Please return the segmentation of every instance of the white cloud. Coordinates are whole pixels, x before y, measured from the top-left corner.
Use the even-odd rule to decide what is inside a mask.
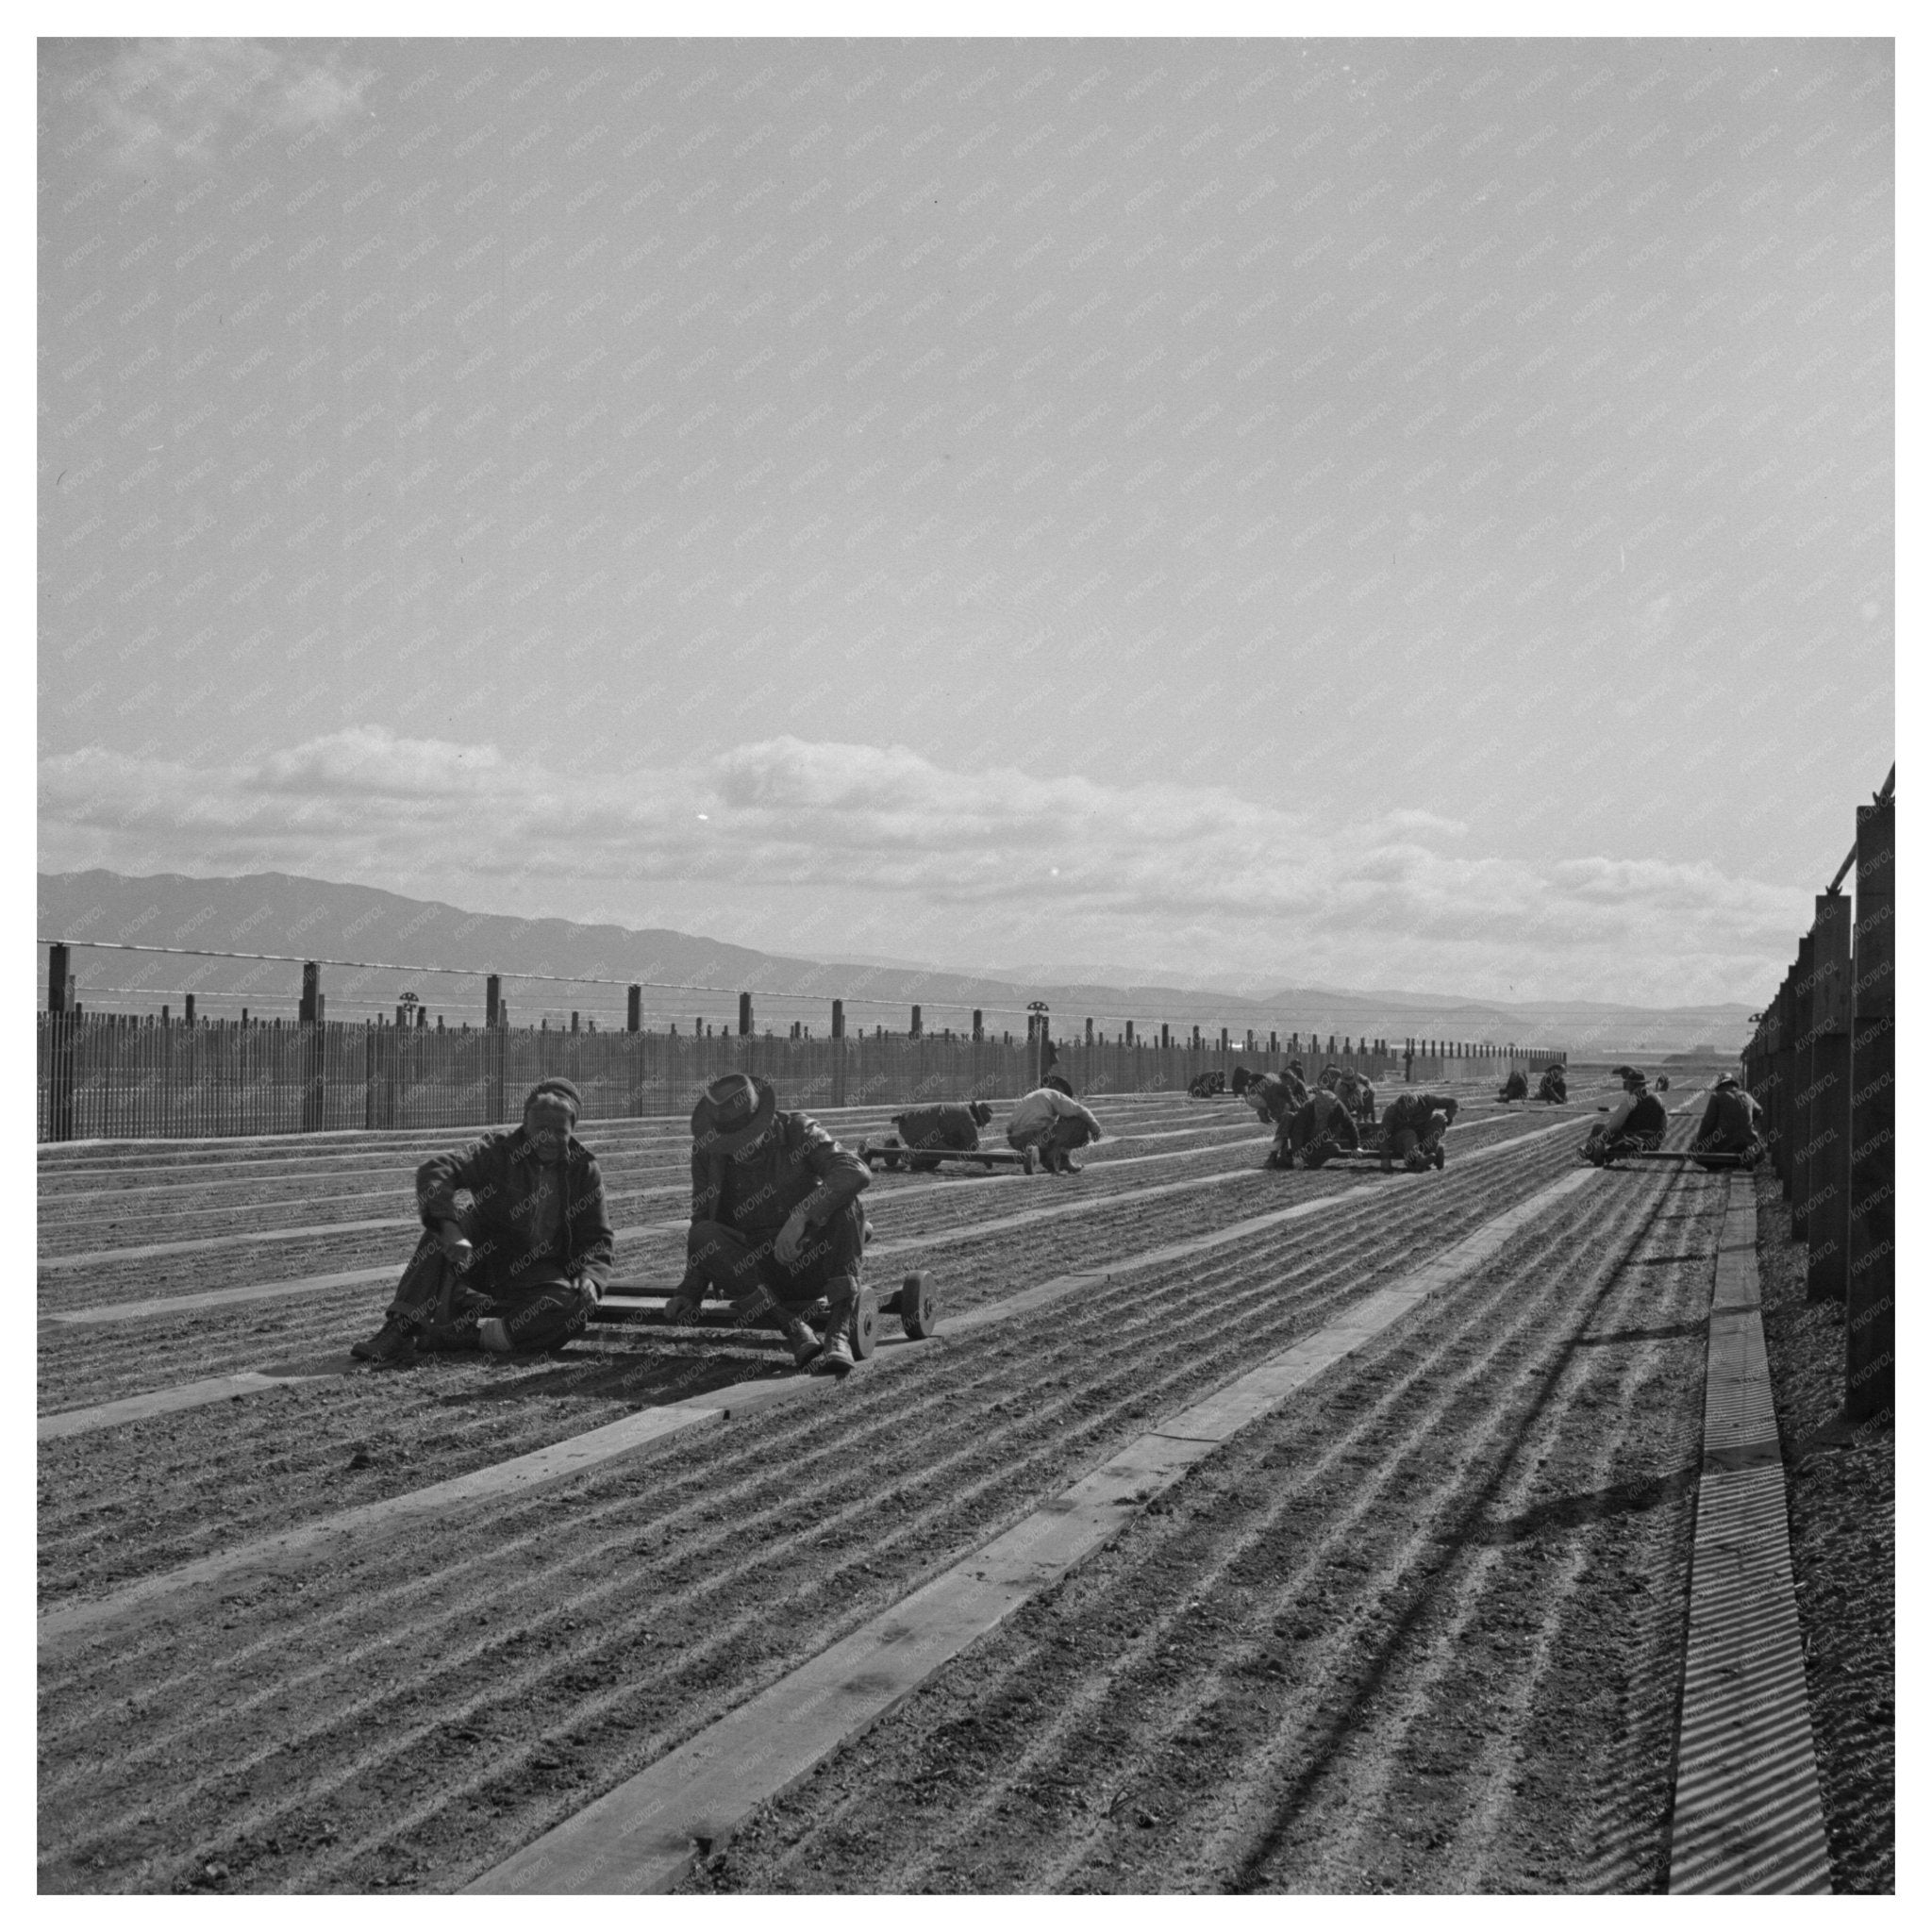
[[[48,870],[301,871],[450,899],[477,909],[686,925],[774,950],[912,949],[965,966],[1015,956],[1091,957],[1153,973],[1366,986],[1402,985],[1491,996],[1609,998],[1665,1004],[1757,996],[1782,962],[1807,905],[1803,895],[1698,866],[1583,856],[1538,863],[1468,853],[1464,825],[1411,810],[1326,824],[1214,787],[1115,786],[1078,776],[947,770],[906,748],[768,739],[682,768],[569,772],[479,746],[409,738],[363,724],[230,769],[132,758],[94,747],[41,763],[41,863]]]
[[[374,71],[349,67],[336,50],[316,57],[277,44],[237,39],[142,40],[124,47],[91,90],[95,108],[116,137],[118,158],[126,166],[143,168],[208,154],[211,142],[233,141],[237,126],[296,137],[309,130],[327,131],[366,111],[362,101]]]

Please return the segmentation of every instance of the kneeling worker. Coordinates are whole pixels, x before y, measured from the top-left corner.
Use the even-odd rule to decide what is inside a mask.
[[[974,1151],[979,1146],[978,1127],[990,1124],[993,1110],[986,1102],[976,1100],[970,1103],[937,1103],[909,1109],[891,1118],[903,1145],[909,1150],[929,1149]],[[941,1163],[933,1154],[915,1155],[908,1164],[913,1172],[935,1172]]]
[[[1544,1069],[1539,1083],[1537,1099],[1551,1104],[1564,1104],[1567,1100],[1567,1087],[1564,1068],[1559,1064],[1552,1064]]]
[[[1624,1066],[1612,1070],[1623,1081],[1625,1094],[1605,1121],[1592,1129],[1582,1149],[1583,1158],[1599,1167],[1621,1155],[1660,1148],[1669,1119],[1663,1102],[1649,1091],[1646,1076],[1633,1067]]]
[[[845,1328],[857,1298],[867,1228],[858,1197],[872,1180],[869,1170],[807,1113],[778,1110],[774,1088],[762,1078],[733,1072],[712,1082],[691,1113],[692,1203],[685,1274],[664,1310],[670,1320],[689,1320],[708,1292],[730,1299],[736,1315],[747,1324],[761,1319],[787,1338],[798,1366],[842,1376],[857,1365]],[[828,1305],[826,1335],[821,1340],[802,1315],[822,1297]]]
[[[1360,1135],[1349,1107],[1339,1093],[1320,1088],[1281,1122],[1277,1129],[1276,1143],[1267,1165],[1289,1168],[1298,1154],[1305,1169],[1320,1168],[1333,1153],[1343,1150],[1359,1151]]]
[[[1513,1069],[1497,1094],[1499,1102],[1527,1101],[1528,1096],[1528,1085],[1525,1072],[1521,1069]]]
[[[1419,1174],[1432,1164],[1440,1171],[1446,1164],[1442,1138],[1457,1114],[1458,1104],[1455,1097],[1441,1097],[1425,1092],[1398,1094],[1383,1114],[1380,1150],[1382,1173],[1392,1173],[1393,1160],[1400,1156],[1406,1171]]]
[[[1758,1130],[1760,1106],[1733,1074],[1725,1074],[1717,1081],[1691,1143],[1693,1154],[1738,1154],[1752,1163],[1763,1149]],[[1698,1163],[1709,1170],[1731,1164],[1702,1160]]]
[[[572,1133],[581,1104],[578,1090],[565,1078],[541,1080],[526,1099],[520,1127],[485,1135],[465,1150],[432,1158],[417,1170],[417,1194],[425,1231],[404,1273],[381,1330],[350,1350],[358,1358],[393,1363],[423,1350],[545,1351],[559,1346],[583,1328],[609,1276],[614,1246],[597,1161]],[[473,1197],[468,1210],[458,1208],[458,1191]]]
[[[1018,1152],[1036,1147],[1047,1173],[1074,1174],[1081,1169],[1070,1157],[1075,1149],[1104,1138],[1100,1124],[1091,1112],[1071,1096],[1054,1088],[1042,1087],[1021,1097],[1015,1104],[1007,1129],[1008,1143]]]

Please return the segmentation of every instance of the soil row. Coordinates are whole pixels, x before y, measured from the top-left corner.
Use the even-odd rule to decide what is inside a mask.
[[[677,1343],[645,1329],[575,1345],[562,1358],[532,1362],[479,1357],[432,1357],[407,1372],[358,1371],[324,1384],[293,1386],[42,1444],[39,1568],[46,1602],[90,1593],[194,1557],[239,1537],[269,1533],[333,1509],[419,1487],[574,1436],[640,1407],[688,1399],[791,1370],[773,1341]],[[1293,1224],[1239,1252],[1251,1271],[1266,1257],[1324,1252],[1351,1256],[1383,1239],[1439,1240],[1499,1187],[1519,1191],[1562,1169],[1562,1154],[1546,1143],[1457,1174],[1451,1186],[1390,1180],[1388,1198],[1371,1198],[1303,1227]],[[936,1243],[932,1257],[957,1313],[1062,1271],[1054,1240],[1024,1246],[1012,1236],[951,1254]],[[1083,1268],[1224,1224],[1230,1215],[1190,1202],[1186,1218],[1161,1213],[1161,1202],[1087,1221],[1074,1259]],[[1098,1291],[1069,1294],[1064,1319],[1084,1326]],[[1150,1292],[1146,1278],[1120,1293]]]
[[[1480,1223],[1548,1177],[1541,1146],[1401,1192],[1341,1241],[1298,1225],[1151,1277],[1132,1276],[839,1386],[815,1385],[793,1402],[681,1438],[558,1491],[468,1512],[438,1533],[381,1541],[323,1568],[248,1583],[200,1615],[118,1627],[42,1666],[43,1887],[48,1889],[438,1889],[459,1883],[953,1561],[1146,1427]],[[1491,1356],[1555,1295],[1556,1267],[1533,1263],[1469,1288],[1431,1310],[1427,1356],[1458,1344]],[[1590,1216],[1641,1217],[1668,1183],[1635,1174],[1584,1191],[1575,1213],[1579,1249],[1615,1245]]]
[[[1234,1442],[1123,1535],[740,1833],[691,1889],[758,1891],[1151,1891],[1379,1892],[1657,1890],[1664,1882],[1683,1604],[1699,1457],[1698,1401],[1721,1183],[1697,1175],[1607,1176],[1575,1213],[1526,1233],[1443,1310],[1401,1326]]]

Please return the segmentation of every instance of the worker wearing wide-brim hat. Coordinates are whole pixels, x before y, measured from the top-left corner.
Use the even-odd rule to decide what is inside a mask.
[[[1634,1066],[1623,1065],[1611,1070],[1624,1085],[1624,1097],[1589,1135],[1581,1151],[1583,1158],[1599,1166],[1622,1154],[1659,1149],[1668,1124],[1668,1113],[1662,1101],[1649,1091],[1648,1077]]]
[[[1691,1141],[1693,1155],[1719,1154],[1740,1156],[1753,1165],[1762,1149],[1760,1124],[1761,1107],[1734,1074],[1725,1074],[1717,1080]],[[1699,1164],[1712,1170],[1731,1163],[1700,1160]]]
[[[845,1328],[858,1293],[867,1224],[858,1197],[871,1182],[870,1170],[807,1113],[779,1109],[772,1084],[757,1076],[732,1072],[710,1083],[691,1112],[691,1212],[685,1274],[665,1310],[672,1319],[690,1318],[707,1293],[728,1297],[741,1321],[762,1321],[787,1337],[796,1362],[817,1374],[847,1374],[856,1365]],[[820,1298],[827,1302],[826,1329],[822,1339],[803,1317]]]

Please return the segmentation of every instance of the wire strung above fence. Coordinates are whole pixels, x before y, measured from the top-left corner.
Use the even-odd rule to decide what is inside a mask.
[[[938,998],[906,992],[892,997],[632,979],[592,974],[575,975],[429,964],[320,958],[209,948],[174,947],[144,942],[77,940],[57,941],[39,936],[37,945],[121,952],[155,956],[323,967],[351,971],[455,976],[573,987],[604,987],[699,994],[819,1007],[837,1000],[843,1006],[904,1011],[910,1005],[923,1010],[1007,1015],[1023,1019],[1039,1007]],[[76,993],[112,992],[154,999],[175,995],[273,1003],[278,996],[258,989],[238,993],[206,989],[106,988],[80,984]],[[1279,1026],[1292,1016],[1287,1006],[1268,1006],[1231,1016],[1191,1015],[1186,1024],[1225,1028],[1234,1034],[1264,1029],[1271,1019]],[[1081,1014],[1093,1024],[1115,1027],[1142,1025],[1149,1007],[1132,1012]],[[396,1002],[349,997],[343,1003],[380,1010]],[[1495,1053],[1500,1043],[1485,1038],[1466,1050]]]

